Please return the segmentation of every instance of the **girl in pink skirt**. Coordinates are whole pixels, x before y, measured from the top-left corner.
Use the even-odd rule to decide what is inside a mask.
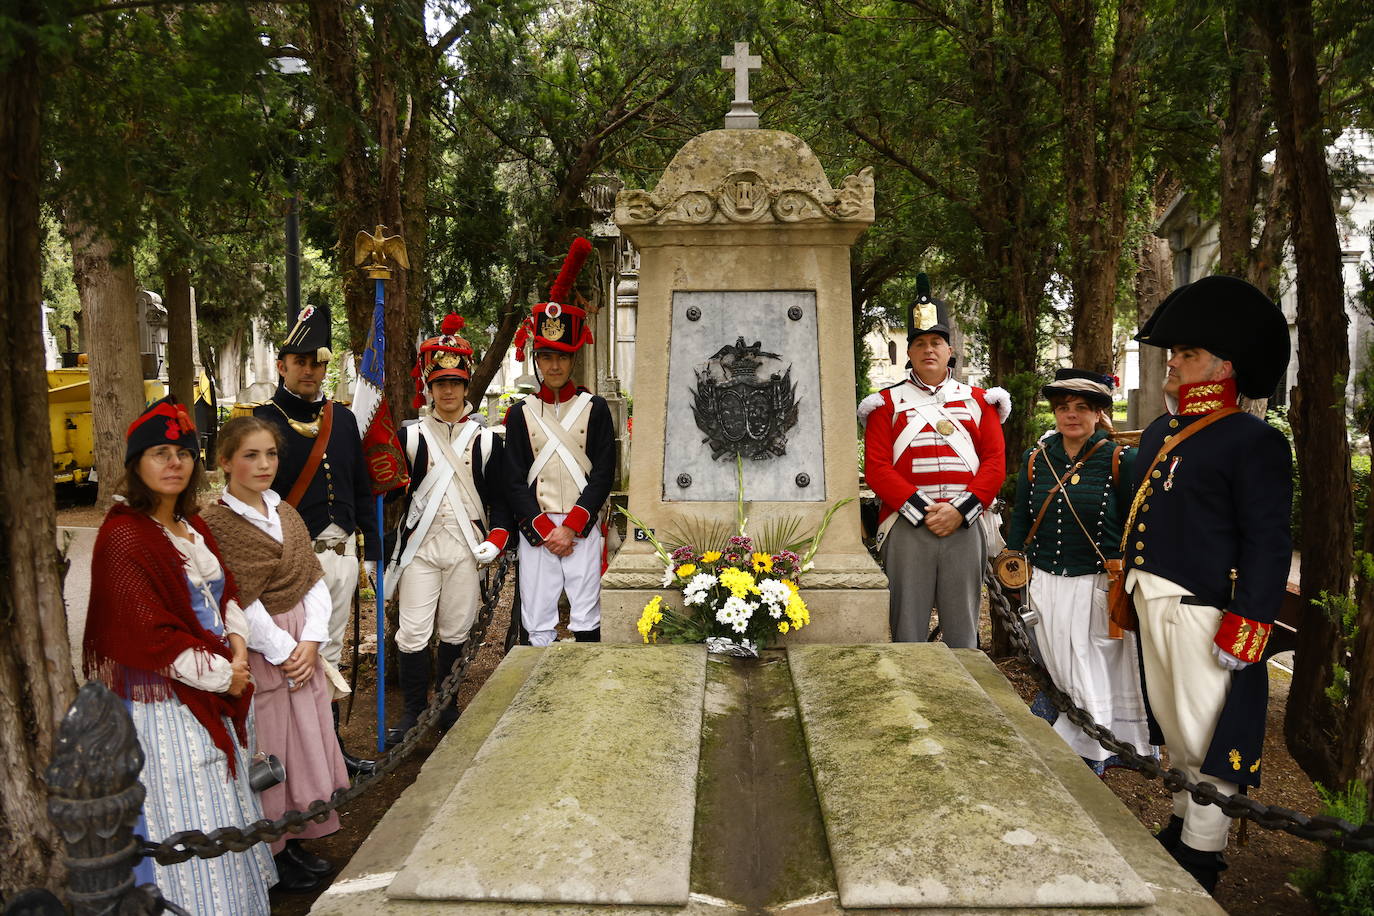
[[[258,752],[279,756],[286,770],[286,781],[260,793],[264,816],[275,820],[288,810],[300,810],[350,784],[333,727],[331,699],[344,682],[320,655],[320,646],[327,640],[331,600],[306,527],[297,512],[270,488],[278,467],[279,434],[275,426],[253,417],[238,417],[225,424],[218,436],[218,460],[227,480],[221,500],[203,510],[203,517],[218,541],[225,562],[237,581],[240,601],[249,623],[249,667],[255,683],[254,706]],[[276,889],[303,893],[317,888],[334,866],[293,839],[278,840],[272,847],[281,879]],[[298,837],[316,838],[338,830],[339,818],[333,813],[322,823],[308,823]]]

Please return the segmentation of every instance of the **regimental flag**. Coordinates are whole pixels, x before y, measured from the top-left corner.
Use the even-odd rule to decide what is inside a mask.
[[[362,445],[375,496],[407,485],[409,481],[401,448],[384,390],[384,355],[385,349],[384,306],[381,280],[377,282],[377,294],[370,339],[364,352],[352,406],[362,432]]]

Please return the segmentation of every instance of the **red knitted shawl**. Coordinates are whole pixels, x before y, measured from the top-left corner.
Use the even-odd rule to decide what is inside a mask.
[[[110,509],[98,533],[92,560],[92,590],[83,645],[83,666],[87,677],[99,680],[120,696],[135,702],[152,702],[177,697],[193,714],[227,758],[231,777],[235,769],[235,755],[224,717],[231,719],[240,745],[247,747],[246,721],[252,691],[251,686],[238,698],[197,689],[171,677],[171,664],[185,649],[195,649],[232,659],[226,640],[201,626],[192,607],[183,558],[155,520],[118,503]],[[188,520],[218,558],[218,544],[198,514]],[[237,592],[228,568],[220,604],[221,613]]]

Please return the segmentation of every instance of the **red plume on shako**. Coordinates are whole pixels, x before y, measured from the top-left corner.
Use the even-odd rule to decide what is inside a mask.
[[[440,335],[426,340],[420,345],[417,363],[411,373],[416,385],[416,394],[412,404],[417,408],[425,405],[427,388],[436,380],[444,378],[454,378],[466,382],[470,380],[471,363],[474,352],[470,343],[458,334],[465,326],[464,317],[450,313],[441,322]]]
[[[592,245],[587,239],[580,237],[574,239],[562,266],[550,290],[548,300],[534,306],[530,317],[523,321],[515,337],[517,359],[524,360],[526,347],[532,338],[535,352],[542,349],[573,353],[593,340],[590,330],[586,325],[586,313],[582,308],[565,302],[572,296],[575,279],[592,251]]]

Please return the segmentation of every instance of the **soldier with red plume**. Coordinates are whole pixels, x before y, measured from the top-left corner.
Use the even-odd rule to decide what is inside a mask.
[[[603,566],[603,538],[599,519],[613,484],[616,456],[612,416],[604,399],[571,382],[576,352],[592,340],[584,309],[570,303],[574,278],[592,249],[588,241],[580,237],[574,241],[546,302],[538,303],[515,337],[519,358],[532,343],[535,366],[542,382],[537,392],[512,406],[506,418],[506,485],[510,504],[522,536],[519,543],[521,621],[531,644],[541,647],[555,641],[559,595],[566,592],[571,607],[569,628],[578,641],[600,641],[600,577]]]

